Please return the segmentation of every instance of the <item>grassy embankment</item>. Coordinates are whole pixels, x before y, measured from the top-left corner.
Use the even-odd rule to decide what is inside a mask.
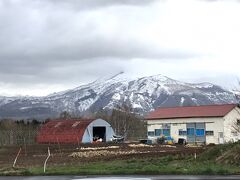
[[[210,148],[201,154],[197,156],[197,160],[192,156],[185,157],[176,155],[174,156],[168,156],[156,158],[130,159],[128,160],[114,160],[110,162],[101,162],[89,163],[79,166],[48,167],[47,170],[46,175],[65,175],[69,174],[74,175],[79,174],[100,175],[133,174],[225,174],[240,174],[240,142],[237,143],[214,146]],[[23,169],[20,169],[17,174],[30,175],[43,175],[43,171],[42,167],[36,168]]]

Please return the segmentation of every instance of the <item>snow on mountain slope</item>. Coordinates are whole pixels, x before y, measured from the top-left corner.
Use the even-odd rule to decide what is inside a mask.
[[[0,96],[0,106],[4,105],[5,104],[9,103],[15,100],[15,99],[19,99],[16,97],[8,97]]]
[[[162,75],[158,75],[133,79],[126,76],[126,74],[122,72],[114,76],[101,78],[91,83],[69,90],[49,95],[45,97],[31,97],[17,98],[13,100],[0,97],[0,117],[28,118],[32,117],[41,118],[52,117],[56,116],[63,111],[68,111],[75,114],[93,113],[96,112],[102,108],[110,110],[118,105],[125,103],[132,106],[137,111],[144,114],[158,107],[185,106],[210,104],[237,103],[234,94],[220,87],[213,84],[207,83],[193,84],[177,81]]]

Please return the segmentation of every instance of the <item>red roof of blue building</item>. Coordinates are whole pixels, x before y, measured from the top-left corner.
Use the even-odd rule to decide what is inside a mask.
[[[195,106],[177,107],[159,108],[154,111],[150,112],[149,115],[147,115],[145,119],[148,120],[164,119],[181,118],[203,117],[222,117],[224,116],[237,106],[236,104],[225,104],[221,105],[213,105]]]

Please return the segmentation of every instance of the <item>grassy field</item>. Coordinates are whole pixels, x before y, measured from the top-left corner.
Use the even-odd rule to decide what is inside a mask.
[[[103,175],[114,174],[174,174],[223,174],[240,174],[240,170],[239,167],[231,165],[225,165],[217,164],[214,162],[209,161],[205,162],[202,162],[195,160],[190,156],[188,160],[175,158],[176,157],[166,156],[168,157],[153,159],[143,159],[129,160],[106,162],[90,163],[85,165],[68,167],[64,166],[60,167],[52,167],[48,168],[46,174],[48,175],[79,174]],[[43,174],[43,168],[31,168],[27,173],[37,175]]]
[[[107,161],[91,162],[76,166],[55,166],[47,167],[46,175],[82,175],[86,174],[91,175],[98,175],[137,174],[194,174],[198,175],[203,174],[209,175],[216,174],[224,175],[229,174],[240,174],[240,143],[231,144],[214,146],[213,146],[195,158],[194,156],[170,155],[162,157],[132,158],[125,160],[117,160]],[[21,169],[7,169],[4,171],[2,171],[2,175],[16,174],[29,175],[43,175],[43,167],[31,167],[33,168]]]

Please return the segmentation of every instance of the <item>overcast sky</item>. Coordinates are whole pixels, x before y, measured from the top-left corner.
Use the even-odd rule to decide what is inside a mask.
[[[59,91],[72,88],[95,80],[101,77],[115,74],[121,71],[135,77],[160,74],[179,80],[190,82],[212,82],[230,88],[235,86],[236,80],[240,75],[240,1],[236,0],[128,0],[0,0],[0,95],[33,95],[40,96]]]

